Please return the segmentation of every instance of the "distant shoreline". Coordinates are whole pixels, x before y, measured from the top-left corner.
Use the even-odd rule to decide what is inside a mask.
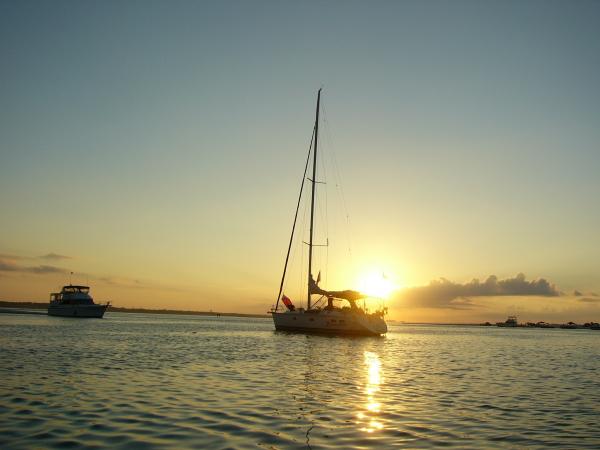
[[[111,312],[153,314],[186,315],[190,315],[220,317],[263,318],[270,318],[270,314],[253,314],[224,312],[162,309],[132,308],[109,306],[108,311]],[[10,308],[19,309],[47,310],[49,303],[35,302],[0,301],[0,313],[16,312],[7,310]],[[496,328],[497,324],[485,323],[445,323],[423,322],[411,322],[388,319],[388,325],[422,325],[426,326],[430,325],[439,326],[470,326],[491,327]],[[527,324],[519,324],[513,327],[502,327],[507,329],[516,328],[526,328],[530,329],[535,328],[568,328],[585,329],[596,323],[582,325],[571,323],[575,326],[571,327],[567,327],[560,323],[550,324],[545,327],[538,327]]]
[[[109,306],[108,312],[137,313],[152,314],[196,315],[205,316],[216,316],[241,317],[264,318],[271,317],[266,314],[256,314],[234,313],[206,311],[172,310],[168,309],[129,308]],[[32,302],[22,302],[0,301],[0,308],[14,308],[37,309],[47,309],[49,304],[48,303]]]
[[[270,315],[266,314],[222,313],[224,312],[179,310],[159,309],[112,307],[112,305],[108,307],[108,312],[138,313],[151,314],[195,315],[204,316],[217,316],[239,317],[262,318],[270,318]],[[49,303],[35,302],[0,301],[0,308],[40,309],[47,310]],[[388,324],[393,325],[432,325],[455,326],[481,326],[484,324],[476,323],[444,323],[422,322],[409,322],[393,320],[387,320]]]

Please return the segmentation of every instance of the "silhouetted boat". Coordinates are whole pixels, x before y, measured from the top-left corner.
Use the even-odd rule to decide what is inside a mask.
[[[500,327],[515,327],[518,325],[516,316],[509,316],[505,322],[498,322],[496,325]]]
[[[312,276],[313,246],[315,197],[316,175],[321,89],[317,97],[316,116],[311,147],[307,158],[296,211],[279,291],[275,307],[271,311],[276,330],[299,332],[311,332],[337,334],[380,335],[387,332],[387,326],[384,318],[386,308],[381,308],[373,313],[369,313],[358,305],[357,301],[367,297],[359,292],[351,290],[335,291],[325,290],[319,286],[319,277],[316,282]],[[312,183],[310,212],[310,223],[308,269],[308,278],[307,309],[296,308],[288,297],[282,294],[287,267],[293,240],[297,217],[308,167],[312,153],[312,179],[308,179]],[[349,306],[337,307],[333,303],[335,299],[348,301]],[[279,311],[280,301],[286,306],[284,311]],[[313,304],[312,295],[321,296]],[[327,305],[319,306],[326,299]]]
[[[89,294],[89,286],[68,285],[63,287],[60,293],[52,293],[50,296],[50,303],[48,309],[48,315],[65,317],[88,318],[102,318],[110,303],[102,304],[95,304],[92,297]]]

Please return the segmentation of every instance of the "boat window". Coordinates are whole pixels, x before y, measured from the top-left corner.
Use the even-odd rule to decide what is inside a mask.
[[[85,286],[64,286],[62,292],[67,293],[80,293],[87,294],[89,291],[89,287]]]

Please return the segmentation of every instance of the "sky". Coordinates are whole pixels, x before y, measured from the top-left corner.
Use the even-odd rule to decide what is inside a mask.
[[[393,320],[450,322],[497,321],[512,313],[531,321],[600,321],[600,242],[598,238],[600,185],[600,2],[588,1],[412,1],[340,2],[214,1],[42,2],[2,0],[0,8],[0,300],[43,300],[69,281],[91,285],[94,298],[117,306],[264,313],[276,298],[314,118],[316,91],[323,88],[320,176],[328,183],[318,188],[321,207],[316,237],[331,243],[316,259],[328,288],[356,288],[379,272],[396,287],[386,302]],[[306,250],[301,242],[304,230],[295,245],[286,291],[298,304],[304,300]],[[301,225],[306,225],[306,202],[302,202]]]

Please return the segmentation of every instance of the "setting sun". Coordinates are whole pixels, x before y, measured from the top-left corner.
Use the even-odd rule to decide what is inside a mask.
[[[361,292],[371,297],[387,299],[396,287],[392,281],[383,272],[371,271],[361,276],[358,281],[358,287]]]

